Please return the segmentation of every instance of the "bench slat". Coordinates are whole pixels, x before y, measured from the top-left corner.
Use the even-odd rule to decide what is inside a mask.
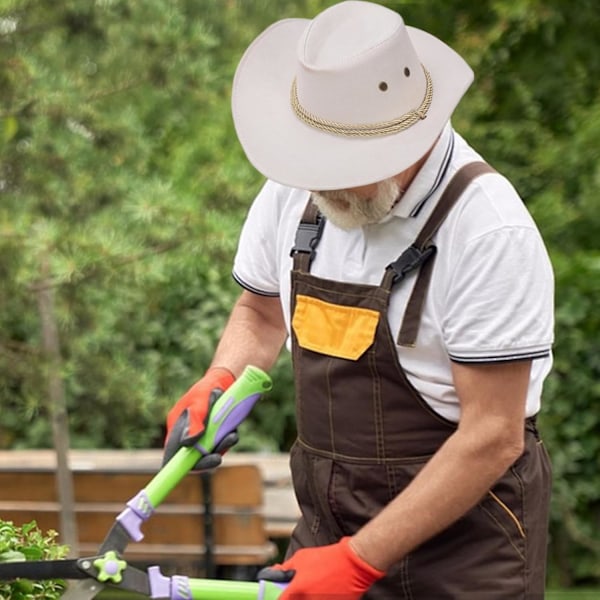
[[[276,555],[277,549],[266,533],[262,476],[255,465],[230,465],[218,468],[210,475],[212,507],[211,518],[214,544],[211,549],[215,564],[222,565],[263,565]],[[145,538],[139,543],[130,544],[126,554],[150,558],[188,557],[198,559],[205,553],[205,509],[202,480],[198,474],[189,474],[141,528]],[[97,550],[116,517],[125,507],[125,503],[147,484],[150,478],[146,473],[74,471],[75,504],[80,554]],[[20,524],[35,520],[42,530],[59,530],[60,506],[56,499],[54,472],[29,470],[24,472],[2,471],[0,464],[0,518]]]
[[[293,490],[289,465],[289,455],[285,453],[262,453],[238,452],[234,450],[226,453],[222,467],[245,465],[258,467],[262,476],[263,490],[263,511],[268,536],[274,538],[289,538],[300,513]],[[0,450],[0,500],[57,501],[55,487],[56,453],[52,450],[46,449]],[[83,472],[111,474],[118,473],[143,476],[121,498],[109,498],[123,504],[144,485],[159,470],[162,459],[162,449],[118,450],[97,450],[69,450],[69,464],[77,480]],[[191,480],[193,490],[183,487],[175,497],[176,489],[166,500],[164,504],[177,503],[199,504],[198,496],[201,485]],[[40,477],[35,487],[27,486],[27,498],[23,496],[18,477],[31,472],[38,473]],[[86,502],[99,502],[103,499],[98,496],[97,486],[92,486],[92,497],[85,497]],[[233,494],[238,487],[227,485],[228,492]],[[178,487],[191,484],[184,480]],[[20,481],[27,485],[26,480]]]

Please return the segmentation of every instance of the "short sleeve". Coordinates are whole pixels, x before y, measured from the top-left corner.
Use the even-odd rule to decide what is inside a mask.
[[[482,363],[548,357],[553,341],[553,328],[554,280],[551,266],[545,247],[537,229],[525,226],[506,226],[488,232],[467,242],[454,266],[445,298],[443,334],[449,356],[455,362]]]
[[[268,180],[255,199],[250,208],[242,228],[234,261],[232,274],[235,280],[245,289],[262,295],[273,296],[279,296],[279,280],[278,253],[276,248],[278,219],[277,185]]]

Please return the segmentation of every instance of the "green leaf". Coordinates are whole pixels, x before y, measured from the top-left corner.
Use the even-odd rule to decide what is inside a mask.
[[[24,552],[13,550],[8,550],[0,553],[0,562],[8,563],[9,562],[21,562],[27,560],[27,558]]]
[[[44,556],[44,548],[37,546],[29,546],[21,548],[21,552],[26,556],[26,560],[41,560]]]

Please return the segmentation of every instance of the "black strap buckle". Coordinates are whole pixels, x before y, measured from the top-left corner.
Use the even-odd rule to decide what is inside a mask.
[[[301,222],[299,225],[296,233],[294,245],[291,250],[290,256],[293,256],[299,253],[308,253],[310,256],[310,260],[312,261],[316,253],[315,249],[321,237],[325,221],[325,220],[320,214],[317,218],[316,223],[311,223]]]
[[[395,274],[393,280],[394,284],[404,279],[406,275],[423,264],[425,262],[436,252],[436,247],[432,245],[427,246],[423,251],[416,246],[412,245],[406,249],[397,260],[389,264],[387,268],[393,270]]]

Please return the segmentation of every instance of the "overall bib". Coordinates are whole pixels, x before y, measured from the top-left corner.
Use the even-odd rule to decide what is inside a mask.
[[[330,544],[344,536],[353,534],[399,494],[457,427],[433,411],[410,383],[397,357],[396,343],[388,325],[387,312],[392,286],[401,284],[407,271],[420,268],[402,323],[398,343],[413,346],[436,250],[430,239],[470,180],[491,168],[483,163],[471,163],[452,179],[415,243],[394,263],[385,268],[380,285],[350,284],[318,278],[310,274],[310,265],[325,222],[310,201],[299,226],[293,255],[291,309],[298,437],[292,449],[290,462],[295,489],[302,515],[292,535],[288,556],[301,547]],[[397,564],[363,597],[372,600],[435,600],[439,599],[510,600],[543,598],[550,480],[550,465],[532,418],[525,422],[526,449],[520,458],[473,509],[440,534],[421,545]]]

